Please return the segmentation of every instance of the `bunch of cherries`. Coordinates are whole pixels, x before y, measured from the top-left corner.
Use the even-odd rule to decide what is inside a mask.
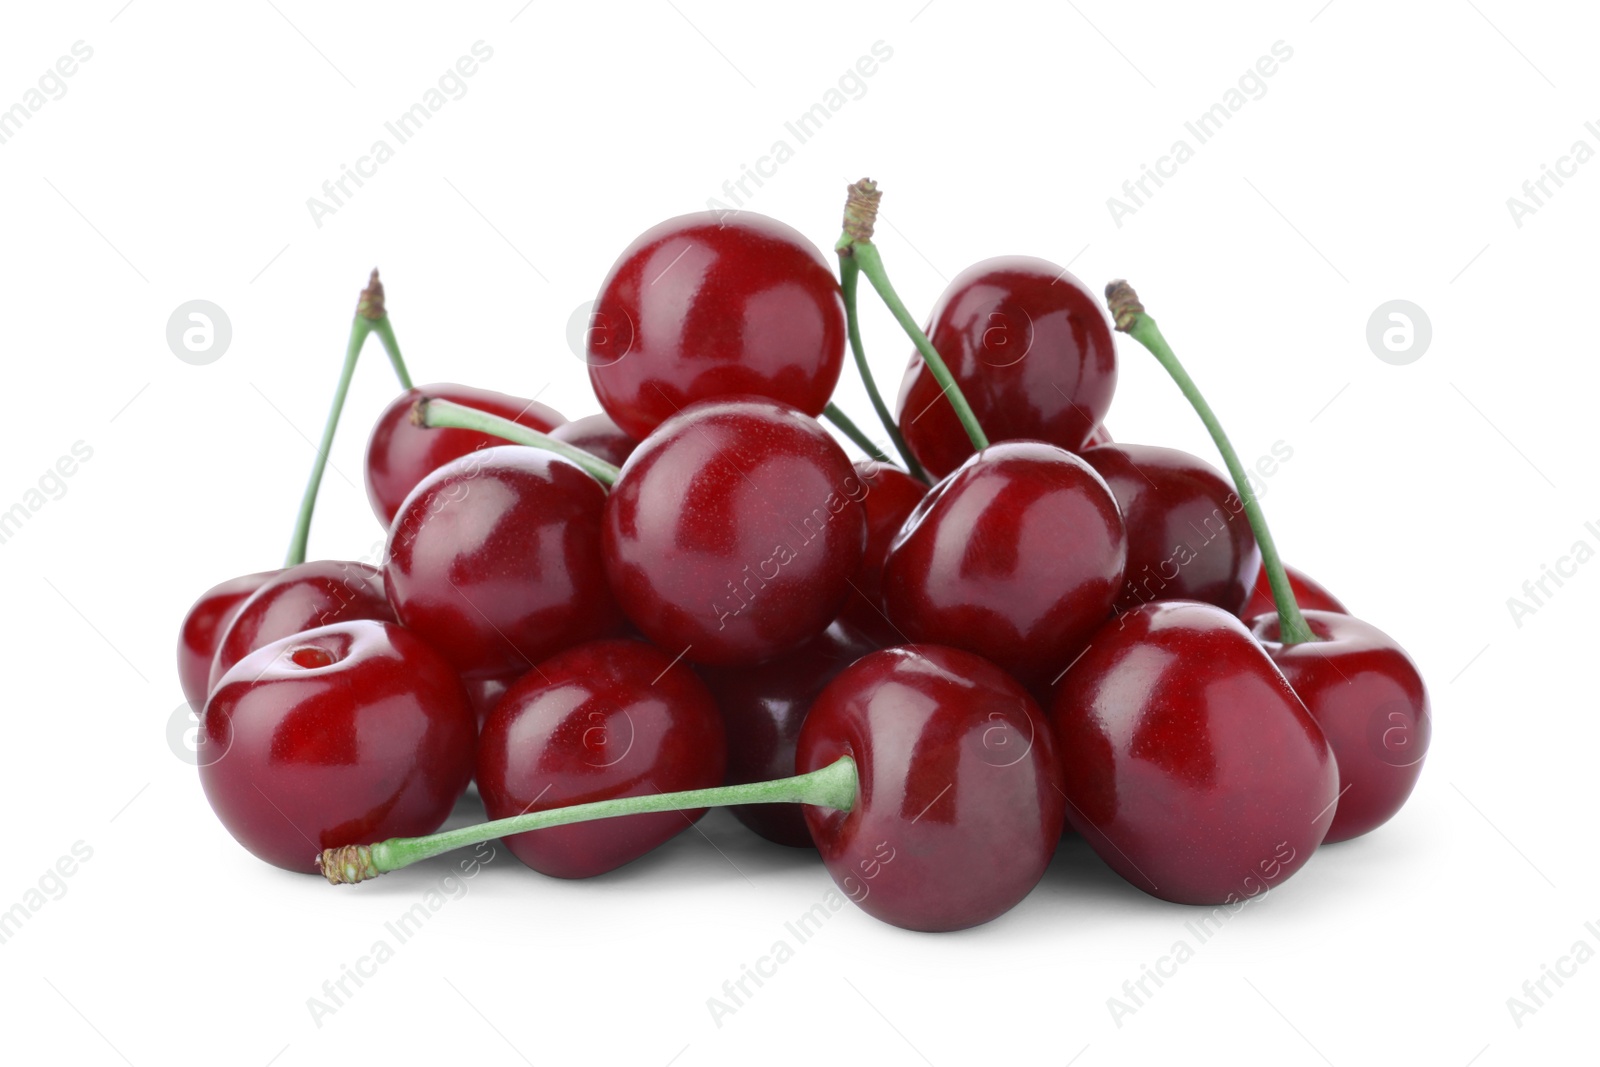
[[[1126,282],[1107,287],[1111,319],[1165,365],[1210,430],[1231,477],[1181,450],[1113,442],[1102,425],[1117,377],[1111,322],[1084,284],[1046,260],[1008,256],[975,264],[950,283],[922,330],[892,288],[871,234],[880,192],[869,180],[851,186],[835,270],[795,229],[753,213],[684,215],[650,228],[624,251],[601,286],[587,339],[588,370],[602,413],[570,421],[536,401],[451,383],[412,387],[374,275],[360,302],[338,389],[285,568],[228,580],[203,594],[182,622],[178,673],[200,720],[202,787],[225,828],[254,855],[281,867],[351,883],[493,837],[531,868],[561,878],[593,877],[641,857],[722,804],[764,839],[817,850],[840,890],[878,919],[915,930],[959,930],[1000,916],[1037,885],[1063,833],[1074,831],[1134,887],[1180,904],[1232,904],[1281,884],[1323,843],[1363,835],[1391,818],[1413,790],[1430,737],[1429,699],[1414,663],[1391,639],[1280,561],[1245,472],[1216,419]],[[405,388],[378,419],[366,451],[367,494],[389,537],[381,565],[304,558],[321,471],[361,346],[376,332]],[[915,345],[892,417],[866,367],[855,306],[863,274]],[[848,346],[900,464],[830,403]],[[473,781],[491,821],[435,834]],[[852,462],[821,416],[873,458]]]

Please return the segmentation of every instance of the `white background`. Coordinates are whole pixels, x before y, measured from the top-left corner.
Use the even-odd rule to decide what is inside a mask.
[[[6,679],[0,910],[20,901],[79,840],[93,855],[0,951],[6,1060],[115,1064],[397,1062],[705,1064],[778,1062],[1078,1064],[1200,1062],[1500,1064],[1592,1060],[1600,961],[1586,964],[1518,1027],[1506,1002],[1600,923],[1594,836],[1594,562],[1516,625],[1506,601],[1600,524],[1593,470],[1595,231],[1600,164],[1584,165],[1518,226],[1506,204],[1600,119],[1592,9],[1491,0],[1197,5],[930,3],[759,5],[677,0],[613,6],[501,1],[442,11],[278,0],[222,5],[105,1],[8,9],[0,44],[0,108],[14,104],[80,39],[94,54],[0,151],[0,296],[6,372],[0,511],[19,501],[78,440],[94,454],[0,551]],[[706,1006],[832,886],[817,862],[758,840],[721,815],[625,870],[581,884],[538,877],[503,853],[318,1027],[306,1005],[452,869],[444,860],[350,890],[265,867],[231,842],[166,733],[181,698],[171,659],[176,627],[191,599],[216,580],[278,564],[337,369],[356,293],[377,263],[416,379],[469,382],[538,397],[573,417],[596,410],[566,327],[623,246],[656,220],[700,208],[782,137],[796,153],[747,203],[831,246],[846,182],[870,174],[886,189],[878,241],[901,293],[919,313],[964,265],[1005,252],[1050,257],[1095,287],[1129,276],[1224,418],[1247,462],[1283,440],[1294,455],[1269,482],[1264,504],[1286,554],[1410,649],[1432,687],[1436,740],[1417,794],[1391,826],[1330,849],[1203,946],[1184,927],[1195,912],[1141,895],[1071,844],[1027,902],[989,926],[953,935],[911,935],[843,910],[720,1028]],[[364,431],[395,386],[375,342],[357,377],[312,536],[313,556],[369,558],[382,536],[359,488]],[[305,204],[482,39],[494,56],[347,204],[316,226]],[[1119,339],[1124,364],[1109,424],[1117,438],[1211,453],[1197,422],[1147,355]],[[1294,53],[1230,122],[1119,228],[1106,205],[1280,40]],[[1432,346],[1406,367],[1380,362],[1364,339],[1369,314],[1396,297],[1418,303],[1432,320]],[[198,297],[226,309],[234,340],[213,365],[181,363],[164,340],[172,309]],[[797,147],[783,125],[815,104],[879,40],[894,53],[811,141]],[[1182,938],[1195,957],[1119,1027],[1106,1003]],[[880,307],[868,303],[867,348],[891,395],[908,347]],[[848,375],[839,400],[869,423],[864,396]]]

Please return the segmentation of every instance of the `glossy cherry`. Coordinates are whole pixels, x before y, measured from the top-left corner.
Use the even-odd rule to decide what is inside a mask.
[[[394,622],[394,614],[384,593],[381,572],[369,565],[353,561],[318,560],[287,567],[268,578],[238,608],[218,642],[208,677],[208,687],[213,689],[228,670],[253,651],[279,639],[314,628],[361,619]]]
[[[946,363],[991,442],[1022,439],[1042,440],[1073,452],[1085,447],[1110,405],[1118,373],[1109,324],[1093,293],[1064,269],[1041,259],[1014,256],[985,260],[961,272],[940,296],[930,316],[929,339]],[[972,443],[921,357],[913,355],[902,381],[896,418],[910,448],[931,475],[939,477],[955,469],[973,450]]]
[[[849,812],[806,806],[805,816],[824,861],[839,888],[868,913],[897,926],[930,931],[961,929],[987,922],[1013,907],[1037,884],[1053,854],[1062,828],[1062,772],[1045,718],[1024,688],[993,664],[958,649],[921,645],[882,650],[855,662],[824,689],[807,716],[798,744],[797,767],[807,773],[847,755],[854,759],[858,778],[857,801]]]
[[[602,284],[588,332],[587,357],[591,382],[603,409],[627,434],[640,441],[675,412],[697,401],[731,395],[757,395],[779,400],[815,417],[824,410],[841,372],[846,332],[842,298],[831,265],[803,235],[779,221],[745,211],[731,215],[705,212],[668,219],[640,235],[621,255]]]
[[[1059,683],[1050,713],[1066,783],[1068,821],[1118,874],[1147,893],[1176,903],[1218,905],[1244,900],[1277,885],[1301,867],[1321,843],[1333,819],[1338,793],[1338,769],[1324,734],[1271,660],[1238,620],[1212,605],[1168,600],[1139,606],[1107,623]]]
[[[547,432],[566,422],[562,415],[543,403],[490,390],[450,383],[437,383],[407,390],[394,399],[379,416],[366,446],[365,481],[370,504],[384,526],[389,526],[408,494],[427,474],[451,461],[483,448],[503,444],[502,440],[473,430],[424,428],[413,423],[411,414],[417,400],[424,397],[448,400],[504,417],[537,431]]]
[[[515,444],[481,449],[428,474],[407,499],[391,528],[383,580],[400,621],[433,646],[464,675],[506,674],[525,669],[561,649],[618,631],[622,619],[606,583],[600,548],[601,518],[606,502],[606,489],[572,462],[552,453]]]
[[[619,468],[637,446],[637,441],[627,435],[605,414],[599,413],[579,418],[562,424],[550,431],[551,437],[582,449]]]
[[[259,858],[290,871],[315,872],[319,850],[392,835],[429,833],[442,824],[470,779],[476,730],[461,684],[447,663],[417,637],[392,623],[364,620],[334,624],[287,637],[254,651],[223,676],[206,705],[200,726],[208,757],[200,765],[201,782],[212,808],[235,839]]]
[[[688,666],[642,641],[602,640],[576,646],[540,663],[509,689],[484,727],[479,746],[476,779],[490,819],[612,798],[714,786],[722,782],[727,758],[723,725],[711,694]],[[512,853],[531,868],[555,877],[582,878],[607,872],[638,858],[691,826],[704,810],[644,814],[534,831],[505,838]]]
[[[862,558],[867,528],[861,503],[868,491],[837,442],[812,419],[788,405],[758,396],[707,401],[690,407],[661,425],[630,457],[605,504],[604,555],[610,585],[627,616],[653,644],[698,663],[733,665],[759,662],[793,648],[821,632],[839,613]]]
[[[714,696],[726,726],[728,746],[727,782],[748,784],[796,774],[795,748],[805,718],[820,691],[848,666],[880,646],[840,620],[793,652],[753,667],[733,668],[701,667],[700,672]],[[814,847],[811,835],[799,806],[775,804],[734,805],[730,810],[744,824],[767,840],[794,847]]]
[[[879,643],[879,647],[904,643],[905,639],[890,622],[882,603],[882,573],[889,549],[907,518],[928,492],[928,486],[896,467],[870,460],[859,460],[853,466],[868,490],[863,502],[867,526],[866,546],[860,568],[853,580],[841,617]]]
[[[178,677],[184,696],[192,708],[197,710],[203,707],[208,690],[209,674],[218,643],[240,607],[262,584],[280,572],[272,570],[237,577],[217,584],[200,596],[188,610],[181,624],[177,652]]]
[[[1260,566],[1260,553],[1236,492],[1220,472],[1199,458],[1177,449],[1133,444],[1106,444],[1085,449],[1080,456],[1102,476],[1116,500],[1128,534],[1128,555],[1125,579],[1114,609],[1119,612],[1152,600],[1200,600],[1237,614],[1249,597]]]
[[[910,640],[951,645],[985,656],[1026,680],[1055,676],[1065,668],[1090,634],[1104,621],[1122,584],[1128,538],[1113,496],[1097,472],[1076,455],[1040,442],[1006,442],[983,450],[934,487],[907,520],[889,552],[883,575],[883,597],[890,619]]]
[[[1330,591],[1307,575],[1291,566],[1285,566],[1285,571],[1298,605],[1303,609],[1349,614],[1347,609]],[[1237,614],[1248,623],[1261,614],[1276,614],[1277,608],[1266,572],[1263,568],[1258,571],[1250,598],[1244,608]]]
[[[462,676],[461,680],[478,723],[481,728],[511,685],[520,678],[526,671],[514,671],[503,674]]]

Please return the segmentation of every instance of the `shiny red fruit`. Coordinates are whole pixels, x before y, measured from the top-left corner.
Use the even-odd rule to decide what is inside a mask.
[[[1147,893],[1176,903],[1217,905],[1237,903],[1279,885],[1307,861],[1323,839],[1333,818],[1338,792],[1338,769],[1324,733],[1260,646],[1238,620],[1215,606],[1172,600],[1143,605],[1106,624],[1057,686],[1051,717],[1066,782],[1068,820],[1117,874]]]
[[[615,798],[722,785],[725,767],[725,743],[722,722],[710,693],[689,667],[644,642],[605,639],[571,648],[539,664],[509,689],[486,724],[479,745],[477,780],[488,816],[497,819],[540,810]],[[512,853],[532,869],[557,877],[580,878],[602,874],[634,860],[690,827],[705,809],[624,816],[515,834],[505,839]]]
[[[858,773],[858,796],[850,812],[805,806],[805,817],[831,876],[847,897],[878,919],[909,929],[935,931],[962,929],[990,921],[1018,903],[1040,881],[1062,830],[1062,774],[1047,722],[1026,690],[992,663],[955,649],[919,644],[872,653],[843,671],[820,695],[803,725],[798,746],[798,769],[805,774],[851,755]]]
[[[1318,582],[1292,567],[1284,566],[1298,606],[1303,610],[1314,610],[1348,614],[1347,609],[1336,597]],[[1276,602],[1264,570],[1258,570],[1251,596],[1243,609],[1238,613],[1247,623],[1260,615],[1277,612]]]
[[[1059,674],[1108,615],[1123,579],[1128,542],[1122,519],[1108,486],[1084,460],[1059,448],[1038,442],[1010,442],[989,446],[933,488],[906,521],[886,560],[882,592],[890,620],[913,641],[951,645],[987,657],[1026,681]]]
[[[1199,600],[1237,614],[1247,600],[1260,567],[1260,552],[1232,483],[1206,462],[1181,450],[1146,445],[1110,444],[1085,449],[1080,456],[1102,476],[1115,498],[1128,534],[1128,557],[1124,583],[1114,610],[1122,611],[1153,600]]]
[[[776,399],[816,417],[824,410],[841,372],[845,339],[844,305],[831,263],[803,235],[779,221],[748,212],[727,215],[705,212],[666,220],[642,234],[622,254],[602,284],[588,332],[587,355],[591,383],[605,412],[630,436],[640,441],[668,418],[696,401],[732,395],[756,395]]]
[[[1110,405],[1118,371],[1110,327],[1096,295],[1063,269],[1042,259],[1012,256],[983,261],[962,272],[949,285],[934,306],[927,331],[992,443],[1020,439],[1042,440],[1073,452],[1085,447]],[[896,418],[908,445],[930,474],[938,478],[952,471],[974,451],[950,403],[918,355],[913,355],[901,385]]]
[[[604,556],[611,587],[628,617],[653,644],[700,664],[748,665],[788,651],[824,630],[839,613],[862,558],[867,528],[861,503],[868,490],[835,440],[814,420],[785,404],[757,396],[702,402],[671,418],[637,448],[614,486],[605,507]]]
[[[201,783],[213,809],[233,837],[260,859],[289,870],[315,874],[317,855],[324,849],[434,832],[444,821],[471,777],[476,729],[459,681],[447,663],[415,636],[394,624],[360,619],[296,634],[252,652],[222,678],[206,705],[200,726],[208,758],[200,764]]]
[[[907,641],[890,622],[882,602],[882,574],[890,546],[908,517],[928,492],[929,487],[898,468],[870,460],[859,460],[853,465],[868,491],[863,501],[867,525],[866,546],[860,569],[854,579],[841,617],[877,641],[880,648]]]
[[[612,465],[621,467],[638,443],[624,433],[609,417],[602,413],[582,417],[563,424],[550,431],[549,436],[584,450]]]
[[[1251,623],[1252,631],[1325,734],[1337,761],[1341,793],[1325,841],[1342,841],[1369,832],[1390,819],[1404,805],[1418,780],[1431,738],[1431,711],[1427,691],[1414,663],[1399,645],[1376,627],[1343,613],[1309,610],[1303,616],[1320,640],[1282,645],[1277,614],[1264,614]]]
[[[430,428],[414,425],[410,415],[417,400],[424,397],[451,401],[504,417],[536,431],[548,432],[565,422],[563,415],[540,402],[485,389],[450,383],[434,383],[405,391],[386,407],[375,424],[368,442],[365,467],[366,490],[374,512],[387,528],[409,493],[426,475],[449,462],[479,449],[503,444],[503,439],[472,430]]]
[[[606,584],[600,549],[601,515],[606,503],[606,488],[572,462],[547,451],[516,445],[500,445],[466,455],[429,474],[408,497],[391,528],[383,580],[400,621],[432,645],[464,675],[506,674],[522,670],[564,648],[617,631],[623,621]]]
[[[219,641],[242,605],[264,582],[280,572],[272,570],[237,577],[217,584],[200,596],[187,612],[181,624],[177,652],[178,674],[184,697],[193,709],[202,709],[208,690],[209,673]]]

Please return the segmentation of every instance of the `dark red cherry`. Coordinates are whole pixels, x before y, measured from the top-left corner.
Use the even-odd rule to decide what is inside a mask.
[[[831,263],[801,234],[779,221],[748,212],[726,215],[704,212],[670,219],[646,231],[624,251],[602,284],[588,332],[587,357],[591,382],[602,407],[625,433],[640,441],[665,420],[696,401],[731,395],[757,395],[779,400],[814,416],[822,414],[842,370],[846,315]]]
[[[1168,600],[1139,606],[1105,624],[1058,685],[1051,716],[1066,782],[1068,820],[1118,874],[1147,893],[1179,904],[1231,904],[1275,887],[1301,867],[1323,839],[1334,817],[1339,772],[1324,734],[1273,662],[1238,620],[1212,605]]]
[[[391,528],[383,580],[400,622],[425,639],[464,675],[512,674],[577,643],[616,632],[622,619],[606,584],[600,549],[601,517],[606,501],[606,488],[572,462],[550,452],[518,445],[499,445],[466,455],[427,475],[406,500]]]
[[[1100,424],[1095,429],[1083,446],[1085,449],[1114,443],[1114,439],[1104,425]]]
[[[985,260],[958,274],[935,303],[927,332],[992,442],[1026,439],[1045,441],[1073,452],[1085,447],[1110,405],[1118,371],[1109,323],[1094,294],[1066,270],[1041,259],[1014,256]],[[896,417],[908,445],[930,474],[938,478],[955,469],[974,450],[950,403],[920,357],[914,354],[902,382]]]
[[[808,715],[798,743],[798,769],[805,774],[849,755],[858,774],[857,800],[849,813],[809,805],[802,810],[835,884],[851,899],[878,919],[906,928],[931,931],[962,929],[989,921],[1013,907],[1037,884],[1054,852],[1062,827],[1063,777],[1047,722],[1027,692],[994,664],[956,649],[922,645],[886,649],[856,661],[823,690]]]
[[[1276,613],[1261,615],[1250,628],[1325,734],[1337,762],[1340,793],[1335,813],[1325,841],[1341,841],[1364,834],[1383,824],[1403,806],[1417,782],[1431,737],[1431,710],[1426,688],[1414,663],[1398,644],[1377,628],[1346,614],[1306,609],[1304,618],[1320,640],[1283,645]]]
[[[217,584],[196,599],[181,623],[177,654],[179,680],[185,698],[193,709],[202,709],[208,690],[209,673],[219,641],[241,605],[267,580],[280,572],[272,570],[237,577]]]
[[[841,617],[873,638],[881,648],[906,641],[892,626],[882,604],[882,573],[890,546],[906,519],[927,493],[928,487],[898,468],[870,460],[859,460],[853,466],[868,490],[863,502],[867,525],[866,550]]]
[[[253,651],[279,639],[314,628],[355,620],[394,621],[394,614],[384,593],[381,572],[369,565],[352,561],[316,560],[285,568],[268,578],[239,607],[220,638],[208,677],[208,686],[213,689],[228,670]]]
[[[1128,537],[1128,557],[1124,582],[1114,610],[1121,611],[1152,600],[1200,600],[1236,614],[1247,601],[1261,564],[1259,549],[1232,484],[1220,472],[1194,455],[1175,449],[1135,444],[1109,444],[1085,449],[1080,455],[1104,478],[1122,514]]]
[[[601,413],[578,418],[557,427],[548,434],[554,438],[584,450],[613,465],[621,467],[638,443],[624,433],[607,415]]]
[[[461,679],[477,722],[481,728],[507,690],[526,671],[514,671],[506,674],[465,676]]]
[[[1123,580],[1128,541],[1121,516],[1106,482],[1082,459],[1055,446],[1037,442],[1008,442],[988,447],[934,487],[906,521],[888,556],[883,575],[883,597],[890,619],[910,640],[951,645],[983,655],[1026,680],[1058,675],[1107,616]]]
[[[1347,609],[1335,596],[1319,583],[1299,570],[1286,565],[1285,570],[1298,605],[1302,610],[1313,610],[1348,614]],[[1276,614],[1277,608],[1265,570],[1258,570],[1251,596],[1246,605],[1238,614],[1248,622],[1263,614]]]
[[[822,631],[837,616],[860,565],[865,541],[865,520],[861,502],[868,491],[838,444],[817,422],[788,405],[758,396],[707,401],[688,408],[661,425],[630,457],[605,504],[604,555],[610,585],[627,616],[654,645],[702,664],[737,665],[759,662],[794,648]]]
[[[394,399],[378,418],[367,444],[365,479],[370,505],[387,528],[409,493],[427,474],[451,461],[482,448],[503,444],[502,439],[472,430],[427,428],[412,424],[411,411],[417,399],[424,397],[448,400],[504,417],[536,431],[548,432],[566,421],[560,413],[542,403],[494,391],[450,383],[437,383],[407,390]]]
[[[642,641],[604,640],[576,646],[538,664],[509,689],[482,730],[477,765],[477,780],[489,818],[496,819],[533,811],[614,798],[721,785],[726,764],[723,726],[711,694],[688,666]],[[516,834],[505,839],[512,853],[531,868],[555,877],[582,878],[607,872],[638,858],[691,826],[705,809],[625,816]]]
[[[414,635],[391,623],[358,619],[299,633],[254,650],[222,677],[205,706],[200,729],[210,757],[200,763],[201,782],[212,808],[235,839],[260,859],[289,870],[314,873],[319,850],[389,837],[428,834],[442,825],[471,776],[476,728],[459,681],[446,662]]]
[[[796,746],[803,722],[818,694],[844,669],[879,646],[841,621],[792,652],[756,666],[737,668],[702,667],[699,671],[713,694],[726,725],[728,745],[727,781],[732,784],[764,781],[796,775]],[[778,844],[807,848],[814,846],[800,807],[788,804],[750,804],[731,807],[734,816],[759,835]]]

